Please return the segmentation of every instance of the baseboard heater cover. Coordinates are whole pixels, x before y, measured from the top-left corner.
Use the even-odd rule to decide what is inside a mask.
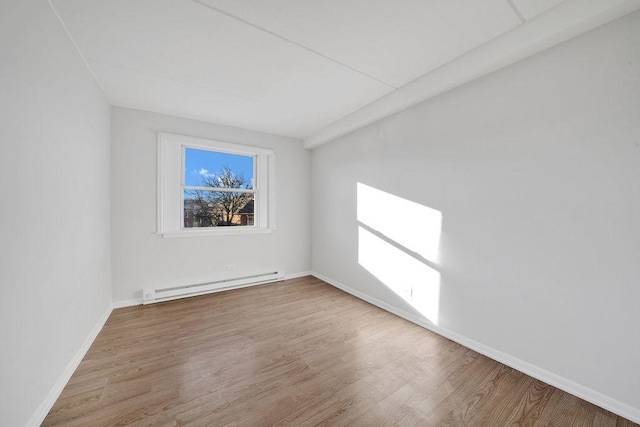
[[[210,282],[166,288],[149,288],[143,289],[143,304],[148,304],[200,295],[232,289],[248,286],[275,282],[284,280],[284,272],[280,271],[270,271],[270,272],[255,274],[239,277],[228,278]]]

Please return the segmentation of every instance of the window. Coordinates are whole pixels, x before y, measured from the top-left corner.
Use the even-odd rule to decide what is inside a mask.
[[[166,237],[174,237],[263,232],[270,231],[275,223],[273,200],[273,151],[265,149],[159,132],[158,143],[158,233]]]

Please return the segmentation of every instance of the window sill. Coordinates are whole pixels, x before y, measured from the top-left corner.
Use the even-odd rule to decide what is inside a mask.
[[[213,229],[208,229],[204,230],[200,229],[157,232],[156,234],[160,235],[164,238],[182,238],[205,237],[241,235],[266,234],[270,233],[275,229],[271,228],[257,228],[253,227],[241,228],[233,227],[217,228]]]

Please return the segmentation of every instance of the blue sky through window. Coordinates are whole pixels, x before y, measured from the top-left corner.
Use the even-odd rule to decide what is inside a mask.
[[[253,182],[253,164],[254,160],[253,156],[250,156],[195,149],[186,147],[185,150],[185,185],[190,186],[202,186],[202,178],[220,173],[225,166],[229,167],[235,175],[242,173],[247,183]]]

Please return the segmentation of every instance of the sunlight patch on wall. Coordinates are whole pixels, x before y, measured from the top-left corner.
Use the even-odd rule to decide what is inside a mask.
[[[434,324],[438,324],[440,296],[440,273],[435,265],[438,256],[442,222],[442,212],[363,184],[357,183],[357,218],[360,224],[358,228],[358,261],[360,265]]]
[[[432,322],[437,324],[439,311],[440,273],[427,265],[360,226],[358,234],[359,244],[358,263]]]
[[[357,187],[357,217],[358,221],[379,232],[387,237],[428,260],[433,262],[437,261],[442,223],[442,213],[437,210],[374,188],[358,182]]]

